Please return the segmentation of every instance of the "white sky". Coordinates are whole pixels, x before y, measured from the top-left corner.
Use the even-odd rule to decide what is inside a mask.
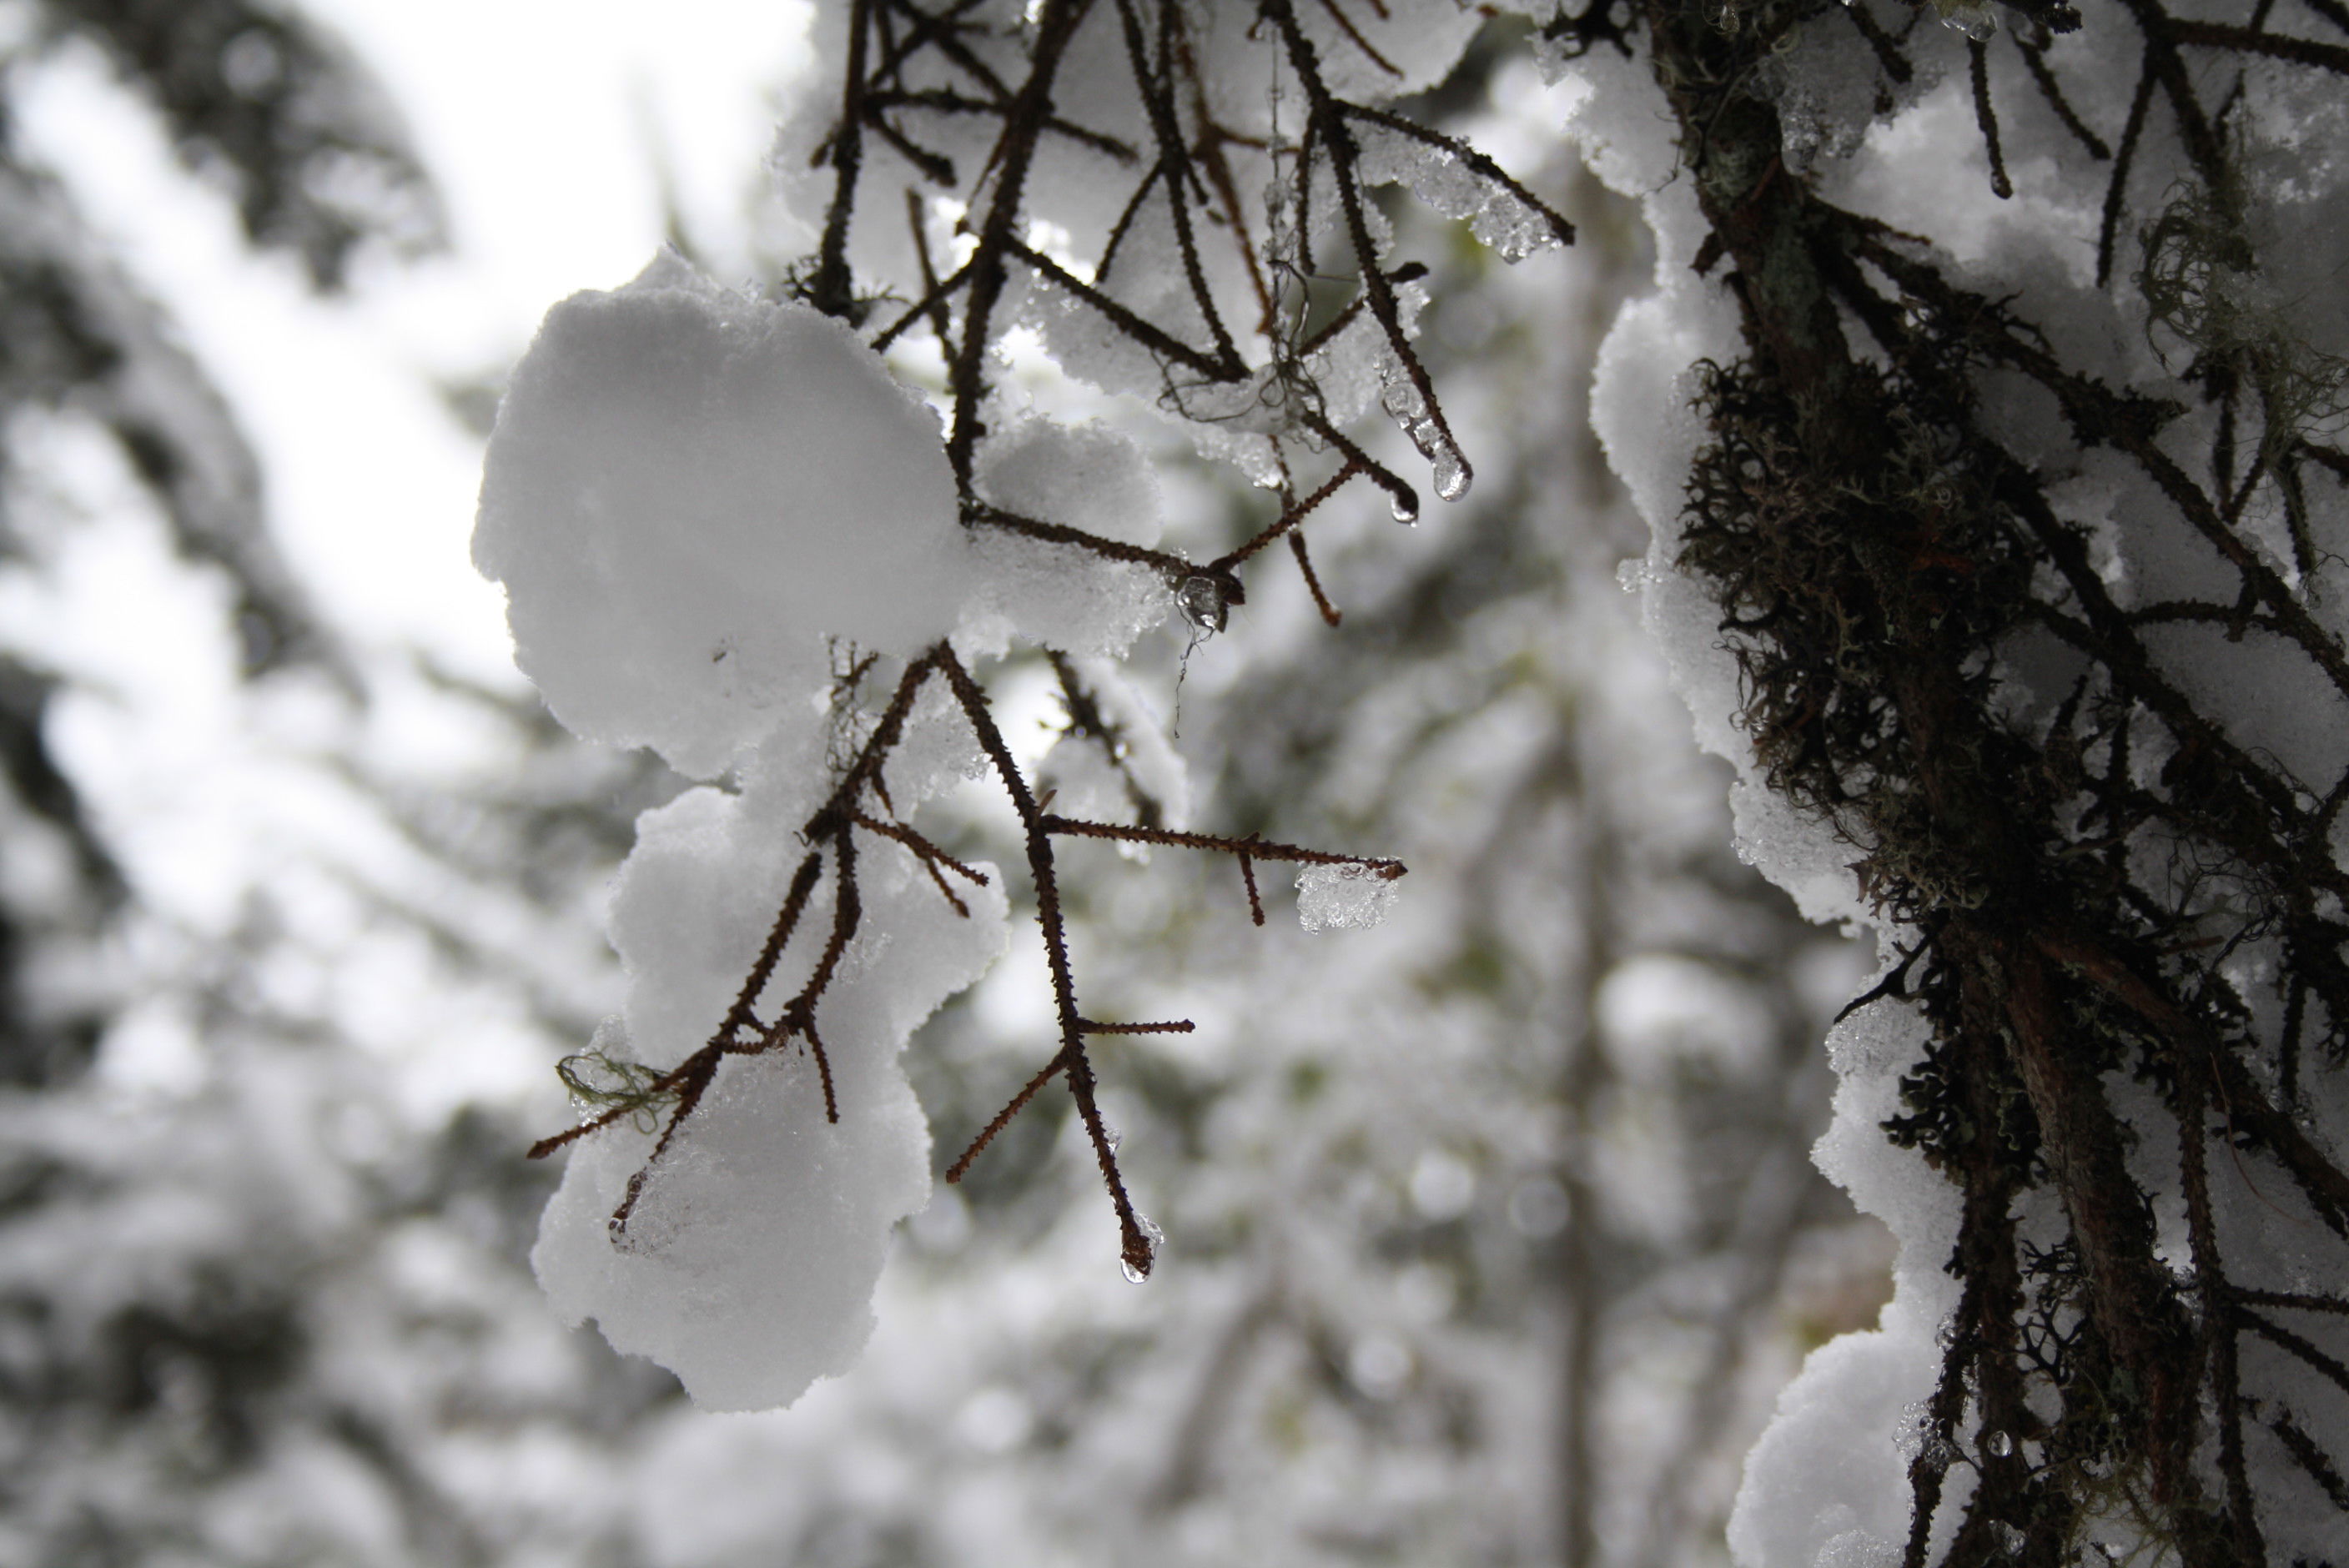
[[[745,200],[757,187],[778,93],[801,55],[803,5],[729,0],[307,0],[307,8],[342,34],[389,88],[448,203],[456,251],[421,267],[366,272],[348,300],[318,302],[295,286],[292,263],[247,253],[225,201],[186,179],[144,107],[112,85],[93,56],[40,72],[21,105],[20,132],[38,155],[65,171],[98,227],[119,243],[134,275],[170,307],[263,456],[279,540],[334,623],[363,642],[423,644],[477,676],[511,680],[498,593],[471,573],[467,551],[480,451],[440,407],[432,378],[498,371],[520,353],[547,305],[575,290],[621,284],[648,262],[662,235],[655,168],[669,163],[695,238],[723,267],[746,254]]]
[[[40,571],[0,571],[0,641],[71,676],[48,733],[138,891],[144,922],[131,948],[217,944],[260,887],[290,913],[305,940],[274,946],[249,982],[295,1009],[342,1016],[353,1037],[417,1060],[398,1079],[446,1099],[479,1092],[554,1096],[539,1042],[508,997],[464,994],[380,932],[344,876],[432,907],[460,896],[437,885],[326,760],[355,755],[407,776],[496,764],[465,714],[404,673],[411,648],[481,682],[518,690],[499,591],[471,570],[469,543],[481,450],[443,407],[435,380],[501,373],[524,348],[547,306],[574,291],[622,284],[650,260],[663,234],[655,168],[667,158],[696,240],[723,273],[747,254],[748,208],[776,116],[774,96],[799,59],[803,6],[730,0],[305,0],[385,82],[448,202],[455,251],[419,267],[364,269],[347,298],[314,298],[291,260],[252,253],[222,194],[187,177],[146,105],[116,86],[94,52],[68,53],[29,75],[15,102],[19,145],[63,174],[86,214],[141,287],[165,306],[260,454],[275,537],[323,614],[380,682],[358,716],[295,681],[238,686],[218,581],[173,560],[150,505],[106,440],[69,419],[15,434],[40,444],[38,469],[63,517]],[[100,1057],[101,1076],[125,1088],[191,1088],[206,1071],[199,1022],[160,995],[121,1017]]]

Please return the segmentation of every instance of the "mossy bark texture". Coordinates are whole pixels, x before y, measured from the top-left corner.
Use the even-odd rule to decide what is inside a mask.
[[[2310,1433],[2312,1408],[2338,1430],[2349,1187],[2311,1111],[2342,1065],[2349,1007],[2344,873],[2333,842],[2345,781],[2302,777],[2240,740],[2161,656],[2160,626],[2189,622],[2286,650],[2313,687],[2349,692],[2341,644],[2316,603],[2326,510],[2308,498],[2349,469],[2316,427],[2258,389],[2292,377],[2276,334],[2212,332],[2192,346],[2198,408],[2072,369],[2007,302],[1977,290],[1930,243],[1837,206],[1787,166],[1780,111],[1755,79],[1826,7],[1771,3],[1740,12],[1653,0],[1635,18],[1681,131],[1682,164],[1711,229],[1697,265],[1735,294],[1745,355],[1705,370],[1699,397],[1712,431],[1689,476],[1680,566],[1707,585],[1740,671],[1755,769],[1771,788],[1835,826],[1868,903],[1902,941],[1877,1003],[1920,1008],[1932,1032],[1887,1136],[1922,1153],[1963,1195],[1951,1271],[1962,1290],[1910,1476],[1916,1510],[1907,1563],[2101,1563],[2095,1526],[2127,1518],[2161,1556],[2199,1568],[2273,1563],[2262,1522],[2341,1488],[2349,1456]],[[2229,140],[2230,71],[2252,55],[2339,77],[2349,53],[2262,46],[2268,5],[2235,23],[2186,22],[2129,0],[2144,61],[2102,240],[2107,286],[2148,294],[2180,270],[2111,284],[2131,225],[2127,162],[2142,139],[2174,120],[2201,212],[2241,200]],[[2054,501],[2046,459],[2025,460],[1992,432],[1983,390],[1993,377],[2028,383],[2063,412],[2075,449],[2125,458],[2168,528],[2208,554],[2225,593],[2134,606],[2091,564],[2091,537]],[[2289,1212],[2315,1267],[2274,1280],[2261,1243],[2223,1218],[2220,1187]],[[2016,80],[2053,88],[2041,54],[2076,17],[2030,7],[2010,13]],[[2250,543],[2243,495],[2263,485],[2287,513],[2305,565],[2297,574]],[[2004,183],[1982,44],[1970,48],[1992,171]],[[2020,655],[2060,676],[2017,690]],[[1628,26],[1600,5],[1585,46]]]

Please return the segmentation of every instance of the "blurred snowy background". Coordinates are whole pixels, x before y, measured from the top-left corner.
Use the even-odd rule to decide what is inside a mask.
[[[0,0],[0,1565],[160,1564],[1698,1563],[1715,1560],[1740,1457],[1805,1349],[1876,1313],[1890,1247],[1807,1163],[1826,1111],[1825,1022],[1863,970],[1845,942],[1806,925],[1733,855],[1720,770],[1700,759],[1616,572],[1646,543],[1588,438],[1585,396],[1598,335],[1651,264],[1633,211],[1585,179],[1520,48],[1498,39],[1414,110],[1469,134],[1575,218],[1579,246],[1515,270],[1402,203],[1408,251],[1435,267],[1427,356],[1482,471],[1474,500],[1404,531],[1371,503],[1316,533],[1321,575],[1347,616],[1334,634],[1283,579],[1188,660],[1179,715],[1201,825],[1397,855],[1413,868],[1401,906],[1373,933],[1252,929],[1226,865],[1068,855],[1078,945],[1105,1016],[1193,1016],[1198,1034],[1122,1040],[1102,1064],[1130,1179],[1171,1240],[1154,1280],[1127,1285],[1088,1152],[1050,1096],[900,1237],[864,1364],[781,1414],[698,1415],[667,1375],[554,1323],[524,1260],[554,1171],[521,1151],[571,1116],[553,1071],[616,997],[598,905],[636,812],[678,788],[653,762],[583,748],[551,724],[510,665],[498,596],[466,561],[481,449],[502,376],[553,300],[632,276],[666,238],[724,280],[781,273],[760,162],[798,57],[799,10],[717,0]],[[944,1161],[1030,1071],[1050,1024],[1036,954],[1013,954],[918,1036],[909,1059]],[[1213,552],[1246,535],[1234,480],[1169,454],[1174,544]],[[1061,722],[1042,664],[996,673],[1010,729],[1039,757]],[[936,832],[983,850],[1004,817],[980,798],[946,802]],[[1133,664],[1172,709],[1183,640],[1165,632]]]

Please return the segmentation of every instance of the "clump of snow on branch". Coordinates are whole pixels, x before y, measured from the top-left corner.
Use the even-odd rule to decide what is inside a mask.
[[[486,469],[475,556],[507,585],[519,659],[567,727],[599,741],[651,745],[683,772],[706,777],[735,769],[740,789],[698,789],[644,818],[610,909],[610,933],[630,975],[625,1015],[597,1043],[603,1057],[666,1071],[703,1046],[757,958],[802,848],[798,831],[826,792],[828,641],[908,655],[952,629],[976,582],[1004,597],[959,525],[936,419],[847,329],[797,303],[768,304],[722,289],[667,253],[624,289],[577,295],[552,311],[502,408]],[[805,1042],[728,1059],[647,1180],[623,1226],[614,1218],[652,1156],[663,1106],[581,1141],[544,1219],[533,1263],[558,1311],[595,1320],[616,1346],[668,1365],[706,1408],[747,1409],[790,1402],[816,1377],[844,1370],[864,1345],[889,1227],[928,1200],[928,1130],[897,1059],[910,1031],[1002,950],[1006,915],[999,878],[946,901],[911,855],[873,854],[858,877],[863,924],[823,999],[835,1122]],[[935,700],[913,716],[886,783],[905,810],[962,778],[976,759],[953,715]],[[771,977],[767,1010],[808,980],[804,954]],[[812,925],[830,928],[830,888],[809,912]]]
[[[826,634],[888,653],[910,654],[951,628],[970,565],[935,417],[846,327],[796,302],[764,303],[719,287],[667,252],[621,290],[577,294],[552,310],[502,404],[486,466],[474,557],[482,573],[506,583],[518,659],[565,726],[586,739],[652,747],[682,773],[707,779],[723,770],[777,722],[777,709],[823,689]]]
[[[614,1346],[667,1365],[705,1409],[753,1409],[791,1403],[817,1377],[846,1371],[872,1332],[871,1299],[894,1224],[929,1201],[929,1130],[898,1058],[911,1030],[945,998],[978,978],[1003,949],[1007,916],[1000,877],[960,892],[971,916],[957,916],[910,857],[873,855],[858,879],[867,923],[886,936],[860,942],[825,996],[823,1021],[840,1119],[828,1123],[813,1060],[796,1048],[730,1059],[661,1161],[622,1231],[611,1218],[652,1153],[654,1132],[623,1123],[576,1145],[532,1261],[555,1308],[574,1322],[593,1317]],[[803,769],[783,767],[738,794],[701,788],[644,817],[615,897],[610,928],[629,973],[626,1053],[645,1064],[667,1067],[694,1050],[726,1009],[773,920],[775,894],[801,851],[796,830],[813,803]],[[785,969],[769,989],[787,996],[806,976]],[[911,795],[941,780],[904,779]]]
[[[1442,499],[1464,495],[1471,474],[1412,347],[1425,268],[1389,265],[1393,227],[1365,191],[1401,181],[1511,260],[1570,237],[1570,225],[1476,153],[1375,107],[1445,77],[1482,19],[1449,0],[1402,0],[1356,18],[1334,7],[1030,7],[989,0],[834,98],[818,86],[779,137],[774,168],[813,255],[785,304],[734,294],[666,255],[622,290],[579,295],[552,312],[502,411],[484,483],[476,560],[507,585],[520,661],[575,733],[656,749],[684,773],[733,786],[693,791],[645,820],[611,914],[632,984],[623,1021],[583,1063],[618,1078],[581,1089],[599,1112],[540,1151],[581,1140],[534,1259],[560,1308],[677,1369],[699,1401],[729,1408],[783,1402],[856,1354],[889,1226],[926,1196],[926,1133],[895,1060],[909,1031],[1002,946],[1005,898],[994,880],[957,892],[941,871],[977,875],[925,841],[903,813],[955,779],[998,770],[1023,817],[1063,1014],[1061,1057],[1121,1219],[1128,1273],[1146,1274],[1155,1233],[1134,1216],[1095,1107],[1082,1033],[1189,1033],[1192,1023],[1081,1024],[1065,969],[1047,841],[1056,833],[1233,854],[1258,924],[1257,861],[1300,861],[1299,917],[1314,932],[1373,925],[1394,899],[1401,864],[1186,832],[1183,774],[1155,717],[1113,666],[1174,602],[1206,632],[1245,597],[1235,570],[1349,482],[1368,476],[1398,519],[1416,515],[1413,489],[1338,429],[1381,407],[1430,464]],[[1163,504],[1143,450],[1119,430],[1035,418],[990,387],[983,361],[1019,328],[1034,332],[1068,381],[1139,396],[1295,508],[1251,543],[1204,567],[1157,548]],[[1006,758],[965,664],[1019,645],[1046,649],[1064,686],[1071,727],[1041,772],[1044,806]],[[945,356],[952,429],[887,374],[878,352],[928,333]],[[864,73],[861,10],[819,7],[816,57]],[[870,655],[912,661],[885,719],[860,706]],[[1040,125],[1001,87],[1030,73],[1060,86]],[[1285,443],[1340,471],[1302,502]],[[1348,267],[1362,296],[1324,319]],[[835,932],[819,955],[790,941],[800,929]],[[853,101],[869,89],[892,100],[884,122]],[[1320,601],[1300,532],[1287,543]]]

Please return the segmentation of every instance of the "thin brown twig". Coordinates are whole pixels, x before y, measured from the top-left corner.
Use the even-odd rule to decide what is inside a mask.
[[[1083,820],[1047,814],[1037,818],[1038,830],[1049,835],[1095,838],[1160,846],[1213,851],[1259,860],[1316,865],[1356,865],[1374,870],[1385,880],[1395,880],[1408,872],[1403,863],[1393,859],[1338,854],[1256,838],[1237,839]]]
[[[1331,602],[1324,591],[1314,568],[1302,531],[1292,531],[1287,536],[1290,550],[1319,613],[1327,626],[1332,629],[1340,627],[1342,622],[1342,614]]]
[[[1031,1078],[984,1128],[947,1171],[944,1178],[949,1184],[959,1184],[978,1157],[1053,1077],[1066,1069],[1067,1062],[1064,1055],[1057,1056]]]

